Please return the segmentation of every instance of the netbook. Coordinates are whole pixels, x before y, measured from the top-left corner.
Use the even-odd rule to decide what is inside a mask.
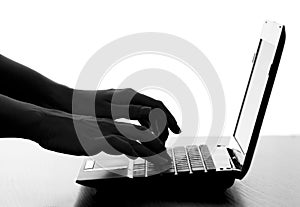
[[[170,168],[162,172],[157,173],[155,166],[151,163],[141,158],[133,160],[120,156],[99,155],[98,159],[87,158],[83,163],[76,182],[80,184],[95,187],[109,185],[127,186],[136,184],[160,186],[169,183],[188,187],[191,183],[195,183],[195,180],[200,180],[199,185],[204,186],[206,182],[210,186],[228,188],[234,183],[235,179],[242,179],[247,173],[251,164],[271,92],[283,50],[286,36],[285,31],[285,26],[272,21],[266,21],[263,26],[257,50],[254,55],[252,68],[250,76],[242,102],[235,129],[231,137],[222,137],[215,150],[211,153],[206,143],[190,144],[166,149],[172,160],[172,164]]]

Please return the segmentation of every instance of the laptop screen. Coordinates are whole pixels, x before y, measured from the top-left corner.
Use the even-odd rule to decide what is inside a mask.
[[[258,115],[259,109],[261,104],[268,79],[269,75],[269,71],[274,58],[280,33],[279,31],[273,31],[269,27],[265,25],[263,29],[262,37],[260,40],[259,44],[253,64],[252,70],[250,76],[245,94],[236,127],[234,134],[234,136],[239,144],[245,155],[248,149],[251,138],[253,131]]]

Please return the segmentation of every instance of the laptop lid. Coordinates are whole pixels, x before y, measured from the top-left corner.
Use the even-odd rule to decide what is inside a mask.
[[[242,150],[243,158],[239,160],[242,166],[242,170],[238,177],[240,179],[246,175],[251,163],[258,138],[269,99],[275,78],[279,64],[285,41],[285,26],[275,22],[267,21],[264,24],[256,53],[254,57],[252,69],[237,121],[233,136],[236,140]]]

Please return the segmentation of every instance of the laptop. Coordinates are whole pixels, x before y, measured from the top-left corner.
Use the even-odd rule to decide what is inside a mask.
[[[93,187],[114,186],[116,185],[126,187],[135,185],[148,186],[162,186],[166,185],[173,186],[175,190],[177,185],[185,189],[189,189],[191,184],[196,184],[197,179],[202,187],[205,186],[222,189],[227,189],[234,183],[235,179],[243,179],[249,170],[259,136],[260,131],[273,85],[275,79],[285,42],[285,26],[272,21],[266,21],[265,20],[257,49],[252,60],[253,64],[250,76],[242,102],[236,125],[232,136],[220,138],[215,150],[211,152],[205,142],[195,144],[195,143],[168,148],[167,151],[172,160],[171,167],[166,170],[158,173],[156,166],[152,163],[140,158],[132,161],[124,156],[112,156],[101,153],[96,157],[89,157],[83,161],[76,183]],[[200,141],[202,138],[196,138]]]

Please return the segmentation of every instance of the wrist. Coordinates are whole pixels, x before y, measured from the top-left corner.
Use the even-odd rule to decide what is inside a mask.
[[[50,93],[47,102],[49,103],[49,107],[46,108],[49,108],[59,110],[69,113],[72,113],[72,103],[73,93],[73,89],[63,85],[57,84]]]

